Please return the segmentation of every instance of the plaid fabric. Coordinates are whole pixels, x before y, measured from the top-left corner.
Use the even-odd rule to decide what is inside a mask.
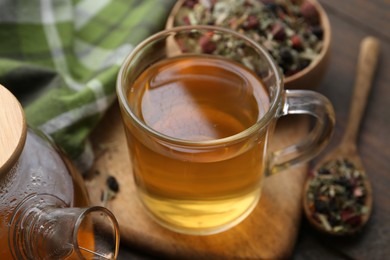
[[[166,18],[175,0],[0,0],[0,82],[14,93],[24,106],[28,124],[41,130],[52,137],[54,141],[68,153],[82,171],[86,170],[93,163],[93,157],[87,140],[90,133],[116,98],[115,91],[116,75],[125,56],[132,50],[135,45],[151,34],[163,28]]]

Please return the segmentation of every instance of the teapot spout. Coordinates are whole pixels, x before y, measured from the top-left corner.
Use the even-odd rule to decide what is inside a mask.
[[[59,207],[59,203],[53,204],[41,203],[39,204],[33,203],[34,206],[19,210],[20,214],[16,214],[17,218],[14,218],[13,233],[14,248],[13,255],[18,259],[116,259],[119,247],[119,231],[118,224],[113,214],[107,208],[96,206],[85,208]]]

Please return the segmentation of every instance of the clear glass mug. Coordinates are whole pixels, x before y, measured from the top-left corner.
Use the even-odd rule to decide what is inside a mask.
[[[251,39],[228,29],[209,26],[186,26],[171,29],[157,33],[141,43],[128,55],[119,72],[117,82],[117,91],[129,149],[135,183],[140,200],[155,221],[168,229],[181,233],[203,235],[221,232],[241,222],[256,206],[261,194],[264,177],[282,170],[294,164],[309,160],[318,154],[328,142],[334,127],[334,114],[332,104],[319,93],[307,90],[284,90],[282,76],[277,66],[265,49]],[[268,152],[268,144],[277,119],[288,114],[309,114],[315,117],[314,127],[302,141],[278,151]]]

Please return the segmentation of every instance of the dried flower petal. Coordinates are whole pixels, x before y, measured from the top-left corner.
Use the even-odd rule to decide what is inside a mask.
[[[302,50],[303,48],[302,41],[299,35],[294,35],[291,37],[292,47],[293,48],[297,50]]]
[[[211,40],[212,39],[208,36],[204,36],[199,39],[199,44],[204,54],[205,53],[210,54],[214,52],[215,51],[217,47],[215,42]]]
[[[307,21],[311,24],[317,24],[319,21],[319,14],[317,10],[313,4],[308,1],[306,1],[301,5],[300,10],[302,14],[302,15],[305,19]]]
[[[273,39],[274,39],[278,41],[283,41],[286,37],[285,29],[284,28],[280,23],[276,23],[272,28],[271,35],[272,33]]]
[[[246,30],[253,29],[254,29],[258,27],[260,23],[257,17],[253,15],[249,15],[251,16],[248,16],[246,23],[245,22],[244,27]]]

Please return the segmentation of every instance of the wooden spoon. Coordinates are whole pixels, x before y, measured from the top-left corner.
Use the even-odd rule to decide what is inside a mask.
[[[360,230],[367,222],[371,213],[372,205],[372,188],[364,169],[363,164],[357,152],[357,147],[356,143],[360,124],[366,105],[377,63],[380,45],[378,40],[373,37],[367,37],[361,42],[359,58],[357,66],[357,73],[347,126],[342,140],[338,147],[326,156],[314,167],[305,184],[304,188],[303,205],[305,214],[310,223],[319,230],[331,235],[340,235],[353,234]]]

